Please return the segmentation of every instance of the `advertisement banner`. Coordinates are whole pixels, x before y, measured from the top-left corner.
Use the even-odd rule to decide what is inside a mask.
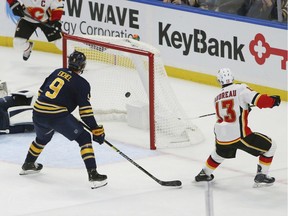
[[[269,26],[259,25],[247,22],[241,22],[231,19],[186,11],[176,10],[159,6],[119,0],[65,0],[65,13],[62,19],[62,28],[64,32],[73,35],[104,35],[114,37],[132,37],[133,34],[138,34],[141,40],[154,46],[160,50],[165,65],[171,67],[215,76],[216,73],[219,68],[228,67],[232,70],[237,80],[287,91],[287,58],[288,54],[287,45],[287,29],[283,29]],[[17,20],[13,15],[7,6],[6,1],[0,1],[0,19],[1,23],[0,36],[13,37]],[[31,38],[35,40],[46,41],[45,37],[39,29]]]

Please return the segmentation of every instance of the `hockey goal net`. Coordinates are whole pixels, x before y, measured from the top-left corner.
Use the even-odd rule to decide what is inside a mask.
[[[201,142],[203,138],[201,131],[188,119],[183,109],[178,102],[171,86],[158,50],[150,45],[131,38],[119,38],[103,36],[82,37],[68,35],[64,35],[63,40],[63,66],[67,67],[67,57],[74,49],[83,52],[87,57],[87,63],[86,70],[90,73],[84,72],[83,76],[91,76],[88,80],[91,86],[91,101],[97,121],[103,121],[108,120],[112,121],[117,120],[125,121],[130,126],[149,131],[150,149],[169,147],[182,147]]]

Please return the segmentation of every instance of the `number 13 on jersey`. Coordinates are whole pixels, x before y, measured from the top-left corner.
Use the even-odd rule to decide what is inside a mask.
[[[235,122],[236,120],[236,113],[234,107],[234,100],[232,99],[227,99],[229,100],[225,100],[217,101],[215,104],[216,113],[217,117],[217,123],[222,123],[223,121],[229,123]],[[223,111],[224,109],[224,113]]]

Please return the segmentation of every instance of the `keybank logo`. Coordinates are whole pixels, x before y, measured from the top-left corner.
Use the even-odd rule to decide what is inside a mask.
[[[209,36],[204,30],[198,29],[193,29],[191,34],[185,32],[181,32],[173,29],[172,24],[164,24],[160,21],[158,24],[159,34],[158,41],[160,45],[171,47],[181,51],[184,56],[188,56],[191,52],[198,53],[207,54],[211,56],[219,57],[233,60],[245,62],[245,58],[243,53],[243,49],[245,46],[245,44],[240,43],[237,36],[231,37],[231,40],[222,40],[218,38],[209,37]],[[275,55],[281,57],[281,61],[280,65],[282,70],[286,70],[287,66],[288,56],[288,50],[271,47],[265,38],[263,34],[259,33],[255,35],[254,39],[250,41],[249,46],[249,50],[251,54],[254,58],[257,64],[263,65],[268,58],[272,55]]]
[[[288,50],[281,49],[272,47],[266,41],[265,37],[260,33],[258,33],[250,43],[249,46],[250,53],[255,57],[255,61],[260,65],[263,65],[268,58],[272,55],[274,55],[282,57],[281,62],[281,68],[282,70],[286,70],[286,67],[288,59]]]
[[[240,43],[239,42],[237,37],[233,36],[230,41],[221,40],[212,37],[208,37],[207,33],[203,30],[199,29],[193,29],[193,34],[188,34],[184,32],[180,32],[172,29],[171,24],[164,24],[160,21],[158,25],[159,31],[159,44],[181,50],[184,56],[190,55],[190,52],[200,53],[204,53],[209,55],[218,57],[231,59],[233,60],[245,62],[245,59],[242,51],[245,45]]]

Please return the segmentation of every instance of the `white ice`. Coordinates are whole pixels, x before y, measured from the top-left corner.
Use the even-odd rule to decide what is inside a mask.
[[[214,172],[215,179],[211,185],[213,199],[209,199],[211,205],[206,204],[208,187],[206,183],[195,183],[194,178],[201,169],[214,146],[213,124],[215,120],[213,116],[195,119],[194,123],[201,129],[205,136],[205,141],[197,145],[181,148],[149,150],[147,143],[143,144],[142,134],[141,130],[129,127],[122,123],[104,123],[107,139],[124,153],[160,180],[181,180],[183,184],[182,188],[163,187],[156,182],[128,161],[107,145],[94,144],[99,173],[108,174],[108,186],[91,191],[87,176],[76,142],[70,142],[57,133],[54,138],[45,148],[38,161],[44,164],[44,168],[39,174],[27,176],[19,176],[19,172],[30,144],[36,134],[30,133],[0,136],[0,216],[81,216],[177,216],[213,216],[207,213],[207,206],[213,207],[214,216],[261,216],[259,215],[287,216],[287,103],[283,102],[280,107],[272,109],[263,109],[253,108],[250,119],[250,126],[254,131],[261,132],[271,137],[277,142],[278,148],[270,170],[270,175],[276,178],[275,184],[271,187],[259,188],[252,188],[258,159],[241,151],[237,152],[237,159],[227,160]],[[0,71],[0,79],[6,81],[10,91],[25,89],[36,91],[46,76],[56,68],[61,67],[61,56],[57,55],[34,51],[29,61],[24,62],[19,54],[11,48],[0,47],[1,66]],[[171,84],[180,102],[188,115],[192,117],[214,112],[212,102],[218,88],[171,78]]]

